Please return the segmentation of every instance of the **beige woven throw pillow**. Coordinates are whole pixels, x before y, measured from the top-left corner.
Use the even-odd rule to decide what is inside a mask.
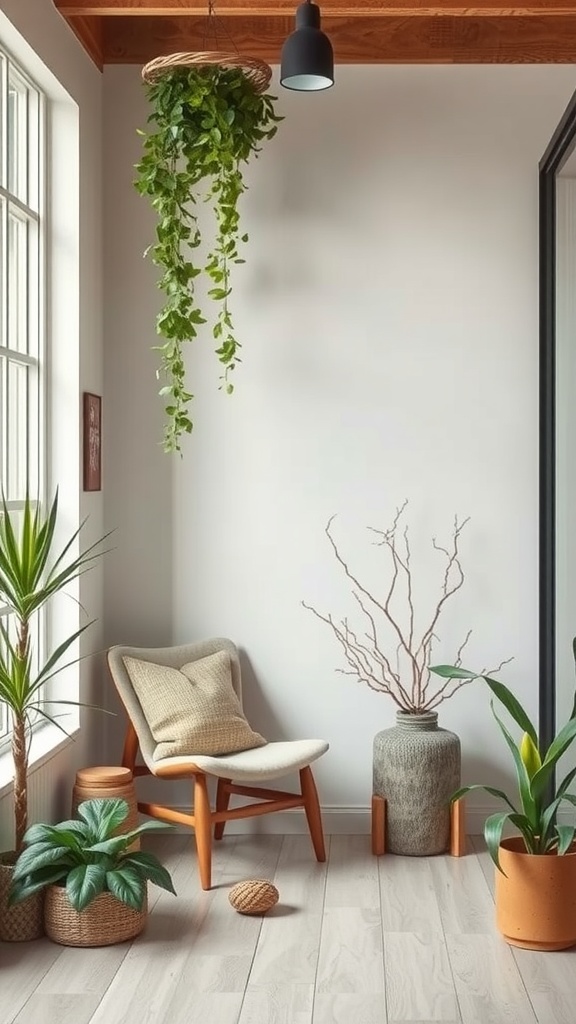
[[[262,746],[267,742],[260,734],[252,730],[242,711],[239,700],[232,685],[230,655],[224,650],[184,665],[180,670],[128,657],[122,658],[153,737],[157,744],[153,757],[156,761],[167,757],[200,754],[217,756]]]

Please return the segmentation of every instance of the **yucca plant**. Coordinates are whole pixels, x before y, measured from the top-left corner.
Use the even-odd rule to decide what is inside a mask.
[[[37,715],[55,724],[65,732],[47,709],[52,704],[80,705],[77,700],[49,700],[41,692],[44,685],[65,667],[60,661],[71,646],[90,624],[81,627],[63,641],[35,671],[31,640],[31,621],[51,598],[92,566],[103,551],[101,547],[104,536],[77,556],[69,554],[85,522],[76,529],[60,551],[54,551],[58,506],[57,492],[47,513],[27,495],[22,509],[12,512],[3,496],[0,507],[0,609],[3,617],[0,621],[0,698],[7,706],[12,719],[12,747],[14,782],[15,852],[20,853],[27,826],[28,809],[27,792],[29,733],[33,718]],[[19,530],[16,520],[21,517]]]
[[[481,789],[504,801],[509,809],[492,814],[485,820],[484,835],[490,855],[496,866],[500,869],[498,853],[505,826],[509,822],[521,833],[526,851],[530,854],[565,854],[571,849],[576,833],[575,825],[558,824],[557,817],[561,805],[564,801],[576,807],[576,796],[567,791],[576,776],[576,768],[570,770],[557,787],[551,802],[546,802],[546,793],[553,778],[558,760],[568,749],[576,736],[576,693],[570,717],[545,751],[541,751],[535,728],[524,709],[512,692],[501,682],[480,673],[474,673],[456,666],[437,666],[430,669],[443,678],[472,680],[478,678],[484,679],[492,692],[522,731],[520,739],[516,740],[498,715],[491,699],[491,710],[514,760],[518,789],[517,799],[513,801],[503,790],[487,785],[479,784],[462,787],[450,798],[455,801],[473,790]],[[572,644],[576,660],[576,638]]]
[[[100,893],[107,892],[136,911],[144,907],[147,880],[175,894],[170,874],[153,854],[145,852],[127,852],[130,845],[145,832],[167,827],[163,822],[148,821],[132,830],[118,835],[118,829],[128,816],[129,808],[125,800],[113,798],[87,800],[79,805],[77,811],[78,819],[64,821],[55,825],[35,824],[28,829],[24,838],[25,849],[21,853],[14,868],[10,902],[16,903],[53,884],[65,885],[68,900],[76,911],[83,912]]]

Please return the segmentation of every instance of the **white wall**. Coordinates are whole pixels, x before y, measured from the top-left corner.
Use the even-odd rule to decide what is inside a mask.
[[[468,626],[475,628],[464,663],[481,670],[515,657],[504,677],[535,715],[537,707],[537,510],[538,504],[537,163],[576,83],[573,69],[564,67],[339,67],[335,89],[320,95],[292,94],[275,87],[285,122],[246,173],[250,188],[243,203],[248,263],[235,274],[233,304],[243,357],[232,399],[217,391],[219,370],[208,335],[189,352],[196,427],[181,460],[160,454],[161,410],[156,394],[153,317],[159,303],[153,268],[140,253],[152,239],[153,217],[130,183],[141,146],[134,129],[144,126],[148,112],[137,68],[112,67],[105,70],[105,373],[108,422],[106,524],[117,526],[117,555],[106,577],[106,640],[153,644],[221,634],[231,636],[245,652],[249,716],[266,735],[321,735],[332,743],[317,772],[323,806],[353,812],[367,807],[371,790],[371,747],[374,731],[394,724],[393,703],[335,671],[344,663],[329,631],[300,606],[303,598],[338,617],[355,609],[322,530],[333,512],[343,549],[382,592],[389,578],[366,558],[365,525],[388,526],[396,505],[408,496],[413,544],[420,557],[421,602],[431,596],[428,538],[448,539],[454,512],[472,516],[461,545],[467,585],[441,622],[438,661],[449,661]],[[508,766],[480,683],[443,705],[442,723],[462,736],[465,780],[501,782]],[[174,790],[173,801],[185,803],[187,790]]]
[[[50,489],[60,485],[61,521],[66,535],[82,518],[89,516],[83,540],[88,544],[102,534],[103,525],[103,492],[87,494],[81,491],[81,394],[84,389],[102,394],[102,208],[101,197],[102,137],[101,76],[49,0],[2,0],[0,35],[2,42],[30,71],[51,95],[50,114],[60,135],[76,125],[79,134],[65,158],[59,144],[52,165],[56,173],[52,214],[56,230],[49,269],[57,282],[57,295],[48,313],[52,328],[53,368],[59,396],[51,413],[51,427],[57,449],[51,472]],[[95,719],[96,712],[81,712],[81,732],[36,772],[30,774],[30,818],[45,819],[68,813],[75,767],[101,760],[103,718]],[[103,648],[102,600],[102,569],[97,569],[80,580],[78,596],[89,617],[98,620],[82,637],[80,654],[85,655]],[[102,704],[102,662],[100,654],[79,664],[81,700]],[[0,832],[10,835],[12,827],[11,796],[4,787],[0,807]],[[63,89],[49,83],[51,73]],[[6,848],[5,835],[0,835],[0,848]]]

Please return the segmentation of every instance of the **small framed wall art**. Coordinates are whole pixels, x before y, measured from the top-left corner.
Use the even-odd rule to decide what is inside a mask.
[[[92,393],[84,392],[83,397],[83,487],[85,491],[101,491],[101,397]]]

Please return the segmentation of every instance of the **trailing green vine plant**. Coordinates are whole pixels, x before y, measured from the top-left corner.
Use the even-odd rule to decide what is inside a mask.
[[[260,142],[273,137],[282,118],[275,114],[273,96],[259,94],[241,70],[212,66],[172,68],[147,89],[153,110],[147,121],[154,126],[148,131],[142,131],[144,154],[137,165],[135,186],[141,195],[148,197],[157,215],[156,240],[146,251],[162,272],[158,284],[166,299],[156,319],[156,331],[164,341],[153,348],[161,353],[157,377],[163,382],[159,393],[166,401],[166,420],[163,444],[165,452],[181,452],[181,436],[194,428],[188,406],[193,397],[186,382],[184,344],[197,336],[199,326],[207,322],[196,294],[196,280],[204,271],[212,283],[208,295],[219,306],[212,328],[217,355],[224,368],[220,387],[230,394],[233,390],[231,375],[239,361],[240,343],[236,338],[229,304],[232,265],[246,262],[240,256],[239,245],[248,241],[247,234],[241,234],[238,201],[245,189],[241,165],[260,152]],[[216,239],[204,262],[196,252],[202,242],[196,207],[199,199],[211,202],[216,216]]]

